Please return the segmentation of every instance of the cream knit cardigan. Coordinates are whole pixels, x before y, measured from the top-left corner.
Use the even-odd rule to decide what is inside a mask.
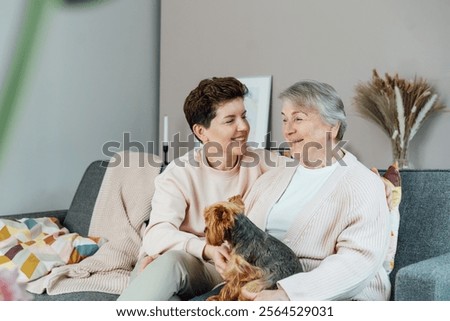
[[[388,300],[390,293],[390,281],[382,265],[387,253],[389,231],[388,226],[388,210],[383,183],[380,179],[357,160],[355,156],[347,152],[343,159],[344,165],[339,165],[317,194],[297,215],[292,226],[288,230],[283,241],[295,251],[305,271],[279,281],[278,285],[285,290],[291,300]],[[258,179],[245,201],[249,217],[260,229],[265,229],[267,216],[271,208],[284,192],[295,172],[296,167],[288,167],[269,171]]]

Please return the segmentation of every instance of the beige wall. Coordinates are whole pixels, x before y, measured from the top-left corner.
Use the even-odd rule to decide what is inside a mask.
[[[181,132],[182,137],[190,133],[181,110],[185,96],[203,78],[214,76],[242,76],[273,75],[271,127],[273,136],[278,143],[282,143],[278,93],[299,79],[310,78],[329,83],[335,87],[343,99],[348,115],[349,127],[345,137],[349,142],[349,148],[368,166],[386,167],[392,159],[390,140],[376,125],[358,116],[352,103],[355,85],[361,81],[369,81],[373,67],[383,74],[397,72],[406,79],[416,75],[424,77],[437,87],[445,104],[450,106],[450,43],[447,38],[450,31],[450,2],[445,0],[396,0],[365,1],[355,0],[327,1],[285,0],[163,0],[162,4],[161,23],[161,59],[160,114],[170,116],[170,133]],[[450,130],[450,113],[446,112],[428,120],[411,144],[411,161],[415,168],[450,168],[450,153],[447,140]]]

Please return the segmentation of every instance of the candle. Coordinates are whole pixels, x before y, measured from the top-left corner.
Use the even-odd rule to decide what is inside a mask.
[[[169,126],[168,121],[168,116],[166,115],[164,116],[163,129],[163,143],[167,143],[169,142],[168,133],[169,128],[167,127]]]

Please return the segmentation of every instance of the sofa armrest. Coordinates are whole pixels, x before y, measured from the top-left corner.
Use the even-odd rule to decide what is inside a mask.
[[[446,301],[450,300],[450,253],[448,253],[443,255],[409,265],[399,270],[396,276],[395,287],[395,300],[400,301]]]
[[[64,209],[65,210],[55,210],[51,211],[35,212],[27,213],[14,215],[0,216],[0,219],[12,219],[31,218],[55,217],[59,220],[60,223],[64,225],[64,220],[67,214],[68,210]]]

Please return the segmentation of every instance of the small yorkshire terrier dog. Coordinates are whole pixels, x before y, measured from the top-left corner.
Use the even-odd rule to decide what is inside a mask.
[[[289,247],[274,237],[263,231],[250,221],[244,213],[244,203],[239,195],[231,197],[227,202],[218,202],[206,208],[205,213],[206,226],[205,231],[207,243],[214,246],[219,246],[226,241],[231,249],[231,257],[224,275],[226,283],[218,295],[211,296],[206,300],[213,301],[225,301],[244,300],[240,293],[243,287],[252,292],[257,292],[267,289],[275,289],[277,281],[297,273],[302,272],[302,268],[296,255]]]

